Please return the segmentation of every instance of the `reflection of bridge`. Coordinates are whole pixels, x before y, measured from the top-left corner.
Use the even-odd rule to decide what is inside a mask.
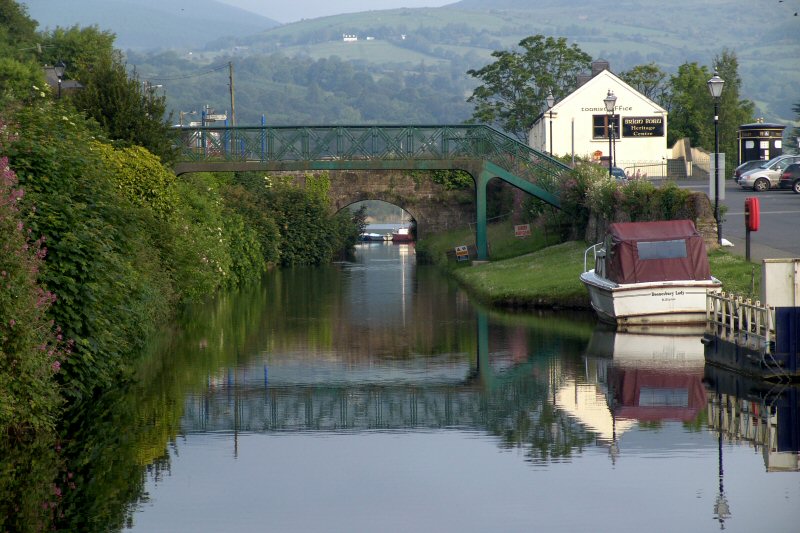
[[[530,374],[533,365],[529,363],[513,369],[510,376],[497,375],[489,389],[469,371],[464,380],[439,380],[428,382],[380,382],[368,384],[342,383],[321,383],[304,385],[230,382],[222,384],[187,399],[181,424],[183,433],[227,432],[336,431],[422,430],[448,428],[486,432],[501,438],[505,444],[528,446],[534,459],[561,456],[594,441],[596,437],[565,412],[554,410],[549,402],[551,384],[531,379]]]
[[[464,170],[474,178],[477,210],[476,239],[479,260],[488,258],[486,227],[487,184],[494,178],[498,178],[559,208],[559,199],[553,194],[558,178],[570,168],[558,161],[519,142],[488,126],[404,126],[224,127],[186,128],[179,130],[180,155],[175,166],[175,173],[216,171],[395,170]]]

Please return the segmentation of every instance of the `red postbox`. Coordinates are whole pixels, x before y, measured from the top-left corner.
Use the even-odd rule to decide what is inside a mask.
[[[747,197],[745,200],[745,225],[747,231],[756,231],[759,229],[760,221],[760,212],[759,199],[754,197]]]

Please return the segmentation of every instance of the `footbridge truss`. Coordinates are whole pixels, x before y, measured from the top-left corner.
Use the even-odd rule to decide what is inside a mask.
[[[476,208],[476,244],[479,259],[488,259],[486,228],[487,185],[491,179],[498,178],[556,207],[560,207],[559,199],[555,192],[559,181],[570,168],[563,163],[516,140],[491,127],[482,125],[428,126],[375,125],[371,126],[283,126],[179,128],[175,130],[178,155],[174,168],[176,175],[191,172],[226,171],[404,170],[462,170],[470,174],[475,182]]]

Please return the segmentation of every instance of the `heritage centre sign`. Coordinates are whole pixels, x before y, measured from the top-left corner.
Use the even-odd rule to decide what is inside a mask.
[[[622,117],[622,137],[655,137],[664,136],[664,117]]]

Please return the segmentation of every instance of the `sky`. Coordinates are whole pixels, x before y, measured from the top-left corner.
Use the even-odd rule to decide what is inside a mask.
[[[291,0],[287,1],[265,0],[217,0],[220,2],[251,11],[282,23],[286,23],[298,21],[304,18],[314,18],[345,13],[403,8],[438,7],[456,2],[458,0]]]

